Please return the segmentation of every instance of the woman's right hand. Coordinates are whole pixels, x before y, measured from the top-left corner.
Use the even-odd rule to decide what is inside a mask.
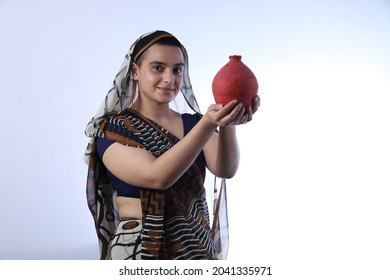
[[[214,104],[210,105],[207,111],[204,116],[208,120],[211,125],[225,127],[225,126],[242,124],[247,122],[248,118],[248,114],[245,113],[245,109],[242,104],[236,100],[232,100],[232,101],[228,103],[224,106],[221,104]]]

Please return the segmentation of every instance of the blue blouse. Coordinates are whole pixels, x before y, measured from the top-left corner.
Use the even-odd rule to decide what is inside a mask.
[[[130,197],[135,198],[139,198],[140,196],[139,191],[139,187],[131,185],[124,182],[115,176],[107,169],[107,176],[111,183],[113,187],[114,191],[116,191],[118,196]],[[196,124],[200,119],[200,115],[192,114],[185,113],[187,114],[182,114],[183,123],[184,127],[184,135],[186,135]],[[97,148],[97,152],[99,157],[101,158],[106,150],[111,144],[115,143],[115,141],[108,140],[103,138],[96,138]],[[202,150],[195,161],[198,165],[204,178],[205,174],[206,163],[204,155]]]

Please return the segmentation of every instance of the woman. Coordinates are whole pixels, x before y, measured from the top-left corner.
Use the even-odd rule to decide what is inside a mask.
[[[216,176],[227,179],[235,175],[239,161],[239,150],[235,133],[235,126],[250,121],[261,102],[257,96],[254,100],[252,108],[243,108],[242,104],[234,101],[224,106],[217,104],[211,105],[203,116],[200,114],[188,75],[188,57],[185,49],[174,36],[164,31],[156,31],[140,37],[131,47],[100,110],[87,126],[86,133],[92,139],[86,151],[86,159],[89,164],[87,191],[89,206],[94,217],[100,244],[102,259],[217,259],[220,250],[213,240],[218,229],[210,229],[209,217],[203,184],[205,179],[205,166]],[[191,114],[180,114],[169,106],[181,90],[188,104],[195,112]]]

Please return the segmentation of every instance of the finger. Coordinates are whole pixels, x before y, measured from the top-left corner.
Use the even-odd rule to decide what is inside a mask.
[[[252,101],[252,114],[256,112],[258,109],[260,105],[260,98],[258,95],[254,97]]]
[[[252,120],[253,116],[253,112],[251,107],[248,107],[247,110],[247,117],[248,115],[247,120],[248,122]]]
[[[241,124],[244,124],[248,122],[249,121],[248,118],[249,118],[247,114],[243,116],[243,120],[242,120]]]
[[[222,112],[220,113],[226,115],[231,113],[239,103],[237,100],[233,100],[223,106],[220,111]]]
[[[238,103],[233,109],[230,113],[231,117],[234,119],[239,119],[245,112],[245,108],[244,108],[242,103]]]
[[[240,120],[245,112],[245,110],[243,107],[242,103],[239,103],[231,112],[225,115],[222,115],[220,119],[220,125],[224,126],[233,125],[237,124]]]
[[[244,117],[245,119],[246,113],[246,109],[243,107],[242,107],[239,113],[236,117],[236,119],[238,122],[239,123],[241,122]]]
[[[243,114],[239,120],[235,123],[236,125],[245,124],[247,121],[248,116],[247,114]]]
[[[233,125],[238,125],[246,122],[247,121],[247,117],[246,110],[243,106],[240,110],[240,111],[234,119],[230,124]]]
[[[221,121],[233,121],[239,113],[242,107],[242,103],[238,103],[234,102],[233,103],[229,103],[222,108],[218,113],[218,116]]]
[[[208,109],[212,111],[218,111],[223,108],[223,105],[221,104],[214,104],[210,105]]]

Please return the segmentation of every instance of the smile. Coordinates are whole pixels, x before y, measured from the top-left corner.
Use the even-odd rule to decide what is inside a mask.
[[[170,93],[175,92],[175,88],[165,87],[157,87],[158,89],[164,93],[168,93],[166,94]]]

